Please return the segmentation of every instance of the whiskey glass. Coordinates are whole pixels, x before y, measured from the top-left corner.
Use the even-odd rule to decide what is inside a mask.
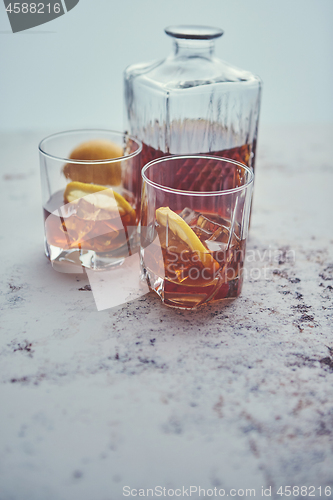
[[[252,168],[233,160],[219,157],[199,155],[165,157],[149,162],[142,170],[141,233],[140,256],[142,272],[147,281],[149,288],[159,296],[163,303],[169,306],[182,309],[193,309],[209,302],[233,299],[239,296],[242,288],[245,252],[251,206],[254,174]]]
[[[42,140],[39,146],[45,237],[45,253],[56,270],[63,272],[76,272],[75,268],[101,270],[120,265],[126,257],[138,251],[139,244],[138,233],[138,225],[140,214],[140,201],[139,182],[141,166],[141,154],[142,146],[140,141],[125,133],[105,130],[76,130],[55,134]]]

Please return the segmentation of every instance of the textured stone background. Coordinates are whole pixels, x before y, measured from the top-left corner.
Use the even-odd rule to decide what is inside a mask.
[[[333,333],[332,322],[333,272],[333,164],[332,127],[261,128],[255,187],[255,198],[248,252],[247,275],[241,297],[228,307],[208,306],[196,312],[182,312],[164,307],[153,295],[147,295],[121,307],[97,312],[86,278],[56,273],[43,255],[43,237],[37,145],[44,133],[1,135],[1,185],[2,229],[0,234],[2,253],[0,364],[0,500],[106,500],[122,498],[122,488],[126,485],[136,488],[199,486],[203,488],[255,488],[259,499],[262,487],[271,486],[274,499],[278,486],[293,485],[333,486]]]

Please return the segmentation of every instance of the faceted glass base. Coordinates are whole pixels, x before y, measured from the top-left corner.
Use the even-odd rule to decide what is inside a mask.
[[[120,248],[115,252],[109,253],[99,253],[92,250],[72,249],[65,249],[49,245],[45,239],[45,253],[56,271],[66,273],[83,273],[85,268],[97,271],[101,271],[120,266],[130,254],[127,245]],[[131,245],[131,255],[138,251],[138,246]]]

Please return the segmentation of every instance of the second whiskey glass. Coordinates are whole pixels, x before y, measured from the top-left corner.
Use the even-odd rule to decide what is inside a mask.
[[[123,262],[125,258],[138,250],[138,226],[140,211],[140,199],[139,184],[141,165],[141,155],[142,145],[138,140],[124,133],[105,130],[77,130],[52,135],[42,140],[39,146],[45,229],[45,252],[55,269],[61,272],[82,272],[82,267],[97,270],[107,269]]]
[[[141,260],[142,270],[150,289],[156,293],[166,305],[177,308],[192,309],[208,302],[235,298],[241,293],[246,242],[248,231],[254,174],[250,167],[229,159],[210,156],[197,155],[193,156],[165,157],[148,163],[142,170],[141,239]]]

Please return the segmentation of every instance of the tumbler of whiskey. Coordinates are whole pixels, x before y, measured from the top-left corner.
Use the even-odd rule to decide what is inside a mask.
[[[39,147],[44,215],[45,243],[45,253],[57,270],[64,272],[68,269],[75,269],[75,266],[98,270],[121,264],[125,258],[138,251],[139,242],[138,235],[138,225],[140,213],[140,196],[137,177],[140,170],[142,145],[139,141],[124,133],[102,130],[78,130],[52,135],[41,141]]]
[[[254,174],[251,168],[236,161],[219,157],[199,155],[166,157],[149,162],[142,170],[141,236],[140,255],[142,270],[150,289],[156,293],[167,306],[184,309],[192,309],[212,301],[221,301],[236,298],[241,292],[246,243],[251,206]]]

